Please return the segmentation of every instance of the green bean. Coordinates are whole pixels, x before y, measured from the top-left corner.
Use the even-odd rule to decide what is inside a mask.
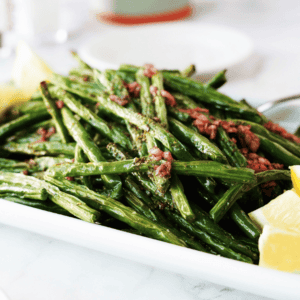
[[[235,185],[234,185],[225,192],[225,193],[214,206],[210,211],[209,213],[212,219],[217,223],[218,223],[232,206],[238,198],[237,196],[240,194],[244,187],[244,185],[242,184],[237,184]]]
[[[295,136],[300,137],[300,125],[296,130],[294,134]]]
[[[66,143],[70,142],[70,137],[67,130],[62,121],[61,114],[59,110],[56,106],[55,100],[51,97],[50,93],[49,93],[47,84],[44,80],[40,85],[45,106],[46,106],[47,110],[52,117],[53,121],[54,121],[56,130],[58,133],[62,142],[62,143],[66,144]]]
[[[136,158],[122,161],[104,162],[90,163],[86,164],[82,163],[70,164],[65,164],[53,167],[47,170],[48,174],[60,174],[63,176],[88,176],[92,175],[115,174],[138,172],[146,172],[154,168],[154,166],[159,165],[160,162],[149,160],[145,158]],[[256,183],[253,170],[246,168],[235,168],[212,161],[196,161],[188,162],[174,161],[172,164],[172,169],[175,173],[183,175],[209,176],[226,180],[233,182],[250,183],[248,184]]]
[[[205,86],[201,83],[190,78],[186,78],[166,72],[163,72],[165,83],[170,88],[188,96],[194,97],[197,101],[207,103],[215,106],[224,110],[227,110],[239,113],[244,117],[250,120],[254,120],[258,122],[261,120],[256,110],[250,108],[242,103],[239,103],[219,92],[208,86]]]
[[[79,66],[81,69],[85,69],[92,70],[91,66],[87,64],[87,63],[82,60],[76,51],[71,51],[71,53],[74,59],[78,62]]]
[[[47,118],[48,114],[47,110],[41,110],[43,111],[32,112],[24,115],[14,120],[4,124],[4,125],[0,126],[0,139],[4,140],[3,139],[11,134],[15,133],[15,132],[23,129],[30,125]]]
[[[0,195],[0,199],[16,203],[35,208],[63,215],[68,216],[73,216],[68,211],[52,202],[43,201],[39,201],[24,199],[16,197],[7,196],[5,197],[1,197]]]
[[[33,111],[40,111],[46,110],[45,103],[44,105],[43,101],[27,101],[16,107],[13,109],[18,113],[25,114],[30,113]]]
[[[180,75],[183,77],[191,77],[196,71],[196,69],[195,65],[192,64],[187,67],[187,68],[180,72]]]
[[[224,85],[227,81],[226,77],[225,75],[227,70],[226,69],[222,71],[221,71],[215,75],[212,79],[208,81],[205,85],[206,86],[216,89],[217,89]]]
[[[38,188],[32,188],[28,186],[14,185],[2,183],[1,185],[0,183],[0,195],[3,194],[10,194],[14,196],[17,196],[21,198],[25,198],[39,200],[45,201],[48,197],[48,193],[47,193],[46,189],[42,188],[36,189]]]
[[[136,74],[136,80],[140,85],[141,86],[140,97],[142,112],[144,115],[151,118],[155,116],[155,112],[152,97],[150,91],[150,81],[148,77],[147,77],[143,74],[144,70],[142,67]]]
[[[148,206],[139,199],[135,194],[130,191],[126,189],[124,189],[124,195],[126,200],[129,205],[130,206],[139,213],[143,215],[150,220],[157,222],[157,220],[156,216],[149,206]]]
[[[177,120],[185,123],[191,121],[191,118],[189,114],[185,112],[181,112],[180,110],[175,107],[167,106],[167,110],[168,114],[169,115]]]
[[[78,115],[95,128],[96,128],[98,132],[111,140],[116,143],[127,149],[133,149],[130,141],[122,131],[121,133],[115,125],[110,125],[105,121],[99,117],[89,109],[87,108],[78,101],[70,94],[65,92],[61,89],[55,89],[55,95],[61,99],[68,107],[68,108]]]
[[[287,150],[291,152],[293,154],[297,156],[300,156],[300,146],[282,137],[281,136],[271,132],[261,125],[253,122],[243,120],[235,119],[231,119],[235,124],[240,125],[250,125],[251,127],[251,131],[254,133],[264,137],[270,140],[271,141],[276,143],[283,147]]]
[[[55,154],[53,155],[63,154],[71,156],[74,156],[75,150],[75,143],[61,144],[63,143],[57,142],[40,142],[42,143],[37,143],[33,144],[30,146],[33,150],[38,151],[45,151],[46,154]]]
[[[90,105],[91,104],[95,104],[95,96],[97,95],[101,95],[105,88],[98,82],[97,83],[93,82],[89,83],[88,81],[84,83],[72,80],[70,78],[59,75],[54,73],[51,78],[53,82],[56,85],[67,91],[84,98],[84,99],[89,100]]]
[[[226,231],[212,220],[209,215],[198,206],[194,204],[191,205],[196,215],[196,221],[192,224],[196,227],[206,232],[210,235],[216,238],[221,241],[229,247],[235,251],[242,253],[250,257],[255,260],[257,260],[258,256],[242,244],[237,241],[230,233]]]
[[[111,198],[97,193],[91,190],[84,186],[76,184],[76,183],[62,179],[63,178],[56,179],[45,175],[45,179],[58,187],[66,192],[74,195],[83,199],[92,207],[98,210],[102,210],[111,216],[125,223],[146,235],[157,239],[177,245],[182,246],[186,246],[185,242],[178,238],[166,228],[148,219],[142,215],[130,208],[125,206],[121,203]]]
[[[62,157],[50,157],[45,156],[36,158],[31,162],[29,162],[29,165],[31,169],[31,171],[37,172],[38,171],[44,171],[53,166],[64,163],[72,163],[72,160],[68,158]]]
[[[151,134],[154,138],[158,140],[174,154],[178,159],[187,160],[193,160],[193,157],[189,153],[185,147],[172,135],[159,125],[151,119],[129,110],[103,97],[98,97],[97,99],[101,105],[105,107],[112,112],[120,117],[124,118],[124,119]]]
[[[81,147],[77,144],[75,149],[74,162],[77,163],[86,163],[88,160]],[[87,176],[83,176],[81,179],[83,184],[89,188],[92,189],[92,187],[91,178]]]
[[[260,236],[261,232],[261,231],[250,219],[247,215],[241,208],[238,204],[239,203],[234,203],[229,211],[229,214],[232,219],[237,225],[249,238],[257,241]]]
[[[184,189],[182,184],[176,174],[172,174],[170,191],[174,202],[176,207],[184,219],[191,223],[195,220],[195,214],[194,214],[184,193]]]
[[[67,107],[63,107],[61,111],[62,111],[62,115],[64,123],[66,126],[70,134],[83,150],[85,154],[86,154],[90,161],[95,162],[106,161],[102,154],[100,150],[91,139],[83,127],[75,118],[72,113]],[[122,194],[122,184],[121,180],[118,175],[104,175],[100,177],[102,178],[106,187],[109,191],[110,195],[114,198],[120,198]]]
[[[164,98],[161,95],[161,91],[164,90],[163,81],[163,76],[161,72],[157,72],[156,74],[152,76],[151,81],[152,81],[152,85],[157,88],[157,92],[155,97],[154,98],[155,104],[155,108],[156,116],[159,118],[161,126],[167,129],[168,129],[167,110]]]
[[[270,140],[269,139],[258,134],[255,134],[259,137],[260,141],[260,149],[267,153],[272,157],[278,162],[284,164],[285,166],[298,165],[300,164],[300,158],[296,156],[277,143]]]
[[[97,211],[91,208],[78,198],[60,191],[57,187],[44,181],[34,178],[35,177],[11,173],[4,173],[0,172],[0,182],[5,182],[9,184],[14,184],[27,185],[31,186],[35,188],[45,188],[49,195],[50,200],[56,204],[60,206],[69,212],[73,215],[83,220],[88,222],[95,223],[100,217],[100,212]]]
[[[205,137],[189,128],[178,121],[174,119],[169,117],[168,120],[170,125],[170,129],[173,134],[181,141],[191,146],[194,146],[199,151],[213,160],[224,163],[227,163],[227,160],[221,150],[212,143]]]
[[[167,210],[165,210],[165,214],[174,222],[184,230],[192,235],[197,237],[198,238],[203,242],[207,244],[215,251],[219,254],[225,257],[234,259],[249,263],[252,263],[252,259],[242,254],[236,252],[227,246],[224,243],[217,239],[211,236],[207,233],[195,227],[180,216],[171,212]]]

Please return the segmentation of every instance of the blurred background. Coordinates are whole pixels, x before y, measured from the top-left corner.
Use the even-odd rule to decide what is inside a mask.
[[[0,0],[0,28],[1,38],[0,81],[9,80],[8,76],[13,64],[15,47],[20,39],[26,41],[38,55],[42,57],[55,72],[65,73],[75,64],[68,51],[75,48],[83,58],[95,67],[117,67],[119,63],[135,63],[150,62],[159,67],[182,68],[190,63],[196,63],[197,74],[203,81],[222,69],[227,68],[228,83],[221,90],[237,99],[245,97],[258,104],[264,101],[299,93],[300,53],[300,6],[297,0],[189,0],[16,0]]]

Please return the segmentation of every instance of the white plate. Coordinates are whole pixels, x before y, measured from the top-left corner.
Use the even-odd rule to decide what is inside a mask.
[[[181,247],[97,225],[88,223],[77,219],[64,216],[9,202],[4,200],[0,200],[0,222],[6,224],[54,238],[135,261],[148,265],[193,277],[210,281],[217,284],[223,285],[248,292],[276,299],[295,300],[300,298],[300,279],[299,275],[286,273],[264,268],[225,258]],[[278,121],[277,115],[272,115],[268,110],[268,116]],[[289,107],[289,102],[285,105]]]
[[[121,28],[115,29],[101,35],[94,37],[78,50],[83,59],[88,63],[99,69],[108,68],[116,68],[123,63],[139,65],[143,65],[146,63],[153,63],[158,69],[178,69],[182,70],[190,64],[195,64],[199,73],[212,73],[232,66],[245,60],[253,52],[253,43],[247,36],[235,29],[222,26],[207,24],[191,24],[187,22],[178,22],[180,23],[148,25],[139,27]]]
[[[85,222],[77,219],[64,216],[9,202],[4,200],[0,200],[0,222],[6,224],[65,241],[92,249],[97,250],[148,265],[193,277],[210,281],[214,283],[242,290],[256,294],[277,299],[293,300],[300,299],[300,292],[299,275],[286,273],[268,269],[205,253],[189,249],[105,227]]]

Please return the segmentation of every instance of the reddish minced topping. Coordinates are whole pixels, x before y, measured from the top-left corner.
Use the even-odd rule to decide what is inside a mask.
[[[130,95],[131,96],[135,98],[138,98],[140,96],[140,92],[141,88],[140,84],[136,82],[133,82],[128,84],[124,82],[123,81],[125,88],[126,86],[126,88]]]
[[[30,167],[36,166],[38,164],[31,158],[30,157],[29,161],[27,161]]]
[[[156,161],[160,161],[162,158],[163,160],[164,152],[157,147],[153,147],[149,152],[149,153],[154,160]]]
[[[165,162],[159,166],[155,166],[154,168],[156,171],[156,175],[162,177],[169,177],[171,174],[171,166],[172,168],[171,162],[167,161],[168,162]]]
[[[260,141],[258,137],[252,132],[250,131],[251,127],[250,125],[245,126],[243,125],[238,125],[238,137],[241,144],[243,148],[247,148],[252,152],[257,152],[258,149],[260,145]]]
[[[74,177],[65,177],[65,179],[70,181],[74,181]]]
[[[152,119],[157,122],[161,122],[160,118],[156,117],[153,117]]]
[[[48,140],[52,135],[56,133],[56,131],[55,127],[52,126],[52,127],[48,129],[50,130],[46,130],[46,129],[42,127],[37,130],[37,134],[40,134],[41,136],[41,138],[35,142],[38,143],[49,141]]]
[[[204,108],[196,107],[198,108],[190,109],[179,109],[179,111],[184,112],[190,115],[192,117],[190,118],[196,119],[201,115],[203,115],[200,113],[209,113],[209,110]]]
[[[285,165],[277,163],[272,163],[266,158],[262,157],[255,153],[251,152],[248,151],[250,150],[246,148],[242,148],[241,150],[240,148],[241,153],[246,157],[247,161],[247,167],[252,169],[257,173],[269,170],[279,169],[283,169]]]
[[[288,140],[298,143],[300,143],[300,138],[290,133],[288,133],[285,129],[281,127],[277,124],[270,121],[265,124],[264,123],[264,127],[270,131],[279,135]]]
[[[257,173],[269,170],[280,169],[284,169],[284,165],[282,164],[276,163],[272,163],[267,159],[258,155],[259,154],[249,152],[249,149],[245,148],[241,148],[243,149],[240,149],[241,153],[247,158],[247,167],[254,170],[256,174]],[[260,185],[262,192],[267,196],[271,198],[274,187],[278,184],[274,181],[270,181]]]
[[[171,164],[173,160],[172,154],[168,151],[164,152],[157,147],[153,147],[149,152],[151,156],[155,161],[159,161],[163,159],[167,160],[159,166],[155,166],[154,168],[156,171],[156,175],[162,177],[169,177],[171,174],[171,170],[172,164]]]
[[[154,98],[157,94],[158,88],[155,86],[151,85],[150,88],[150,92]]]
[[[237,144],[237,140],[233,137],[229,140],[235,144]]]
[[[144,67],[145,68],[143,74],[148,77],[150,78],[157,73],[157,69],[155,68],[153,64],[145,64]]]
[[[60,109],[62,109],[64,106],[64,102],[61,100],[57,100],[55,103],[57,108]]]
[[[28,170],[24,170],[21,172],[25,175],[28,175],[29,174]]]
[[[128,104],[128,99],[125,97],[122,99],[119,97],[115,95],[110,95],[109,98],[111,101],[115,102],[120,105],[123,106],[127,104]]]
[[[163,152],[163,158],[169,162],[172,162],[174,160],[172,156],[171,152],[167,151],[168,152]]]
[[[165,90],[161,90],[161,96],[165,98],[165,102],[167,106],[168,105],[172,107],[175,107],[177,104],[175,99],[173,95],[167,91]]]
[[[268,198],[272,197],[272,193],[274,189],[277,185],[278,184],[274,181],[270,181],[265,183],[264,183],[260,185],[261,189],[264,195],[265,194]]]

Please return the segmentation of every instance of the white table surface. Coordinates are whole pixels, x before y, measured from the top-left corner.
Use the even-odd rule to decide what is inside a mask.
[[[172,273],[70,244],[0,224],[0,286],[11,300],[48,300],[123,299],[168,299],[177,300],[208,299],[232,299],[262,300],[266,298],[217,285],[201,280]],[[194,1],[198,5],[193,18],[187,21],[196,25],[202,22],[212,23],[229,26],[242,30],[255,41],[255,52],[247,61],[228,70],[229,82],[220,90],[235,98],[257,99],[251,102],[256,105],[268,100],[299,93],[300,87],[300,6],[298,1],[284,0],[233,0],[229,1]],[[95,34],[99,34],[109,31],[110,27],[91,21],[87,26],[88,31],[60,46],[39,47],[35,49],[57,72],[66,73],[69,68],[75,64],[68,53],[68,49],[78,49],[82,43]],[[0,82],[8,79],[14,57],[0,61]]]

